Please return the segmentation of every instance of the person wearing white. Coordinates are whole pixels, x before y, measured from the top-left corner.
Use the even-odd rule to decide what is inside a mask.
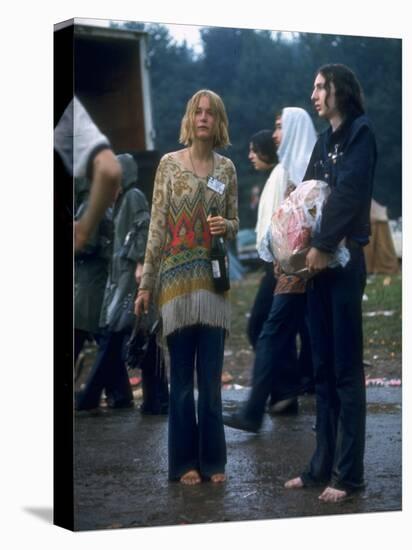
[[[278,163],[274,166],[262,191],[258,208],[258,214],[256,228],[256,245],[258,252],[270,225],[273,213],[279,206],[289,192],[302,181],[307,166],[317,137],[311,118],[305,110],[297,107],[287,107],[275,116],[275,127],[272,137],[277,148]],[[265,264],[265,274],[261,281],[249,319],[247,331],[251,345],[255,349],[258,336],[270,310],[273,292],[276,282],[271,264]],[[260,142],[256,139],[251,142],[251,147],[269,150],[269,144],[264,144],[261,137]],[[268,165],[262,167],[261,164],[255,162],[250,153],[249,157],[256,169],[268,169]],[[254,135],[252,140],[259,134],[263,135],[263,131]]]
[[[297,186],[302,180],[312,152],[317,136],[311,118],[305,110],[297,107],[287,107],[282,110],[281,114],[276,116],[273,138],[277,147],[277,154],[279,162],[273,169],[266,183],[262,192],[258,210],[258,218],[256,227],[257,237],[257,249],[270,224],[272,215],[284,199],[289,185]]]
[[[101,132],[92,120],[82,104],[75,96],[66,108],[55,129],[54,134],[54,146],[60,155],[67,170],[76,177],[85,177],[89,163],[92,159],[97,150],[108,149],[110,145],[108,138]]]
[[[248,399],[239,412],[224,417],[224,423],[229,426],[250,431],[259,431],[262,422],[267,400],[270,394],[269,411],[274,413],[285,412],[297,412],[298,403],[297,396],[304,391],[312,390],[313,382],[311,350],[308,331],[305,320],[306,316],[306,307],[305,284],[297,277],[290,277],[278,272],[279,278],[277,282],[273,273],[274,266],[270,263],[265,275],[262,279],[251,313],[248,329],[249,334],[257,334],[254,347],[256,354],[253,370],[252,389]],[[310,117],[303,109],[295,107],[286,107],[275,119],[275,128],[273,138],[276,145],[279,162],[273,170],[262,194],[257,226],[258,239],[263,237],[270,226],[272,214],[285,198],[290,191],[301,183],[316,140],[316,133]],[[301,348],[298,360],[296,350],[296,335],[300,334]]]

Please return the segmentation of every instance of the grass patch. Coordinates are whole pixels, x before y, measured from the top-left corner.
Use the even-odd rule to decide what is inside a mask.
[[[401,360],[402,346],[402,275],[374,275],[369,277],[365,291],[367,299],[363,301],[364,356],[365,360],[372,360],[377,356],[381,359],[389,358]],[[246,275],[242,281],[233,283],[231,291],[232,313],[232,331],[227,343],[232,349],[238,350],[250,348],[246,333],[247,316],[251,309],[263,271],[254,271]],[[394,312],[385,316],[383,312]]]
[[[370,360],[377,356],[381,359],[389,358],[394,359],[401,359],[402,349],[402,275],[396,275],[390,276],[384,275],[375,275],[369,277],[365,292],[367,300],[363,302],[364,324],[363,322],[364,334],[364,353],[365,359]],[[373,317],[367,314],[375,314]]]

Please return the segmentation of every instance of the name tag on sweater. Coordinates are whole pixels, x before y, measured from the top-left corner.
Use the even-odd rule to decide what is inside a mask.
[[[207,182],[207,186],[210,190],[211,189],[221,195],[224,193],[225,189],[225,184],[220,181],[217,179],[210,176],[209,175]]]

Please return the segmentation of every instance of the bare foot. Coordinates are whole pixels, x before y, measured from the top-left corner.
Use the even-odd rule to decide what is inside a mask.
[[[187,485],[193,485],[201,483],[201,478],[198,471],[194,470],[190,470],[180,477],[180,481],[182,484]]]
[[[296,489],[303,488],[304,486],[303,480],[299,477],[295,477],[297,478],[294,478],[285,482],[284,487],[288,489]]]
[[[210,479],[214,483],[222,483],[226,481],[226,477],[225,474],[221,473],[215,473],[217,474],[213,474]]]
[[[345,491],[330,487],[326,487],[326,488],[323,492],[318,498],[323,501],[326,502],[338,502],[344,500],[348,495],[349,494]]]

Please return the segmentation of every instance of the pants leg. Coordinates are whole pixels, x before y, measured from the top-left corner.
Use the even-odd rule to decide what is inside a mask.
[[[327,482],[330,477],[333,461],[336,436],[336,428],[338,409],[338,399],[335,386],[335,378],[332,366],[334,361],[332,331],[332,324],[333,320],[329,295],[327,273],[318,275],[315,281],[311,284],[307,294],[310,332],[313,356],[316,400],[316,448],[309,466],[301,476],[306,484]]]
[[[195,327],[188,327],[172,334],[167,337],[167,341],[170,357],[170,390],[168,430],[169,480],[178,480],[183,474],[192,469],[199,469],[198,440],[198,428],[196,420],[194,393],[194,373],[197,344],[197,336]]]
[[[314,392],[314,373],[312,355],[312,351],[308,323],[307,304],[305,300],[304,312],[302,316],[301,323],[299,328],[300,348],[298,361],[298,365],[302,383],[305,390]]]
[[[105,388],[109,406],[113,407],[125,405],[129,405],[133,400],[133,395],[125,362],[125,345],[130,336],[130,332],[126,331],[123,331],[118,333],[116,332],[113,337],[114,345],[113,362],[112,366],[108,371],[108,375]]]
[[[337,425],[336,444],[331,480],[331,486],[353,489],[364,487],[364,471],[363,464],[365,445],[366,413],[366,394],[363,359],[362,298],[366,282],[366,271],[362,248],[351,252],[353,256],[357,253],[359,257],[354,257],[349,269],[344,275],[336,278],[332,300],[334,323],[334,336],[336,389],[340,405]],[[350,353],[348,353],[348,342],[350,342]]]
[[[315,383],[317,410],[317,446],[308,468],[301,476],[306,483],[327,481],[333,486],[344,489],[355,489],[363,486],[363,462],[365,439],[366,397],[363,368],[362,315],[361,309],[363,292],[366,279],[363,250],[351,251],[352,257],[347,267],[326,271],[315,278],[308,292],[310,324],[315,373]]]
[[[146,354],[141,363],[142,379],[143,397],[142,412],[150,414],[163,414],[167,413],[169,396],[168,383],[166,372],[166,368],[163,353],[156,341],[156,335],[152,335],[149,339],[148,346]]]
[[[81,409],[87,409],[96,408],[99,404],[102,392],[105,388],[110,395],[114,405],[118,402],[131,401],[133,397],[131,390],[126,368],[123,361],[122,352],[124,334],[106,331],[101,340],[99,349],[93,366],[88,378],[85,388],[78,394],[76,408]]]
[[[254,349],[256,349],[257,341],[261,331],[270,311],[273,297],[274,289],[276,285],[276,279],[273,272],[273,264],[269,264],[265,262],[265,273],[262,278],[250,313],[250,316],[247,327],[247,333],[250,343]]]
[[[246,422],[254,428],[259,428],[262,422],[267,398],[273,389],[276,388],[277,400],[283,399],[297,395],[299,391],[299,378],[295,354],[293,362],[293,351],[296,345],[296,337],[305,298],[305,294],[280,294],[273,297],[271,310],[258,339],[252,379],[252,388],[247,402],[241,414]]]
[[[196,362],[198,387],[199,396],[198,401],[199,452],[200,473],[205,477],[209,477],[216,473],[224,473],[226,461],[226,446],[224,429],[222,417],[221,380],[224,352],[225,332],[222,328],[198,326],[198,345]]]

